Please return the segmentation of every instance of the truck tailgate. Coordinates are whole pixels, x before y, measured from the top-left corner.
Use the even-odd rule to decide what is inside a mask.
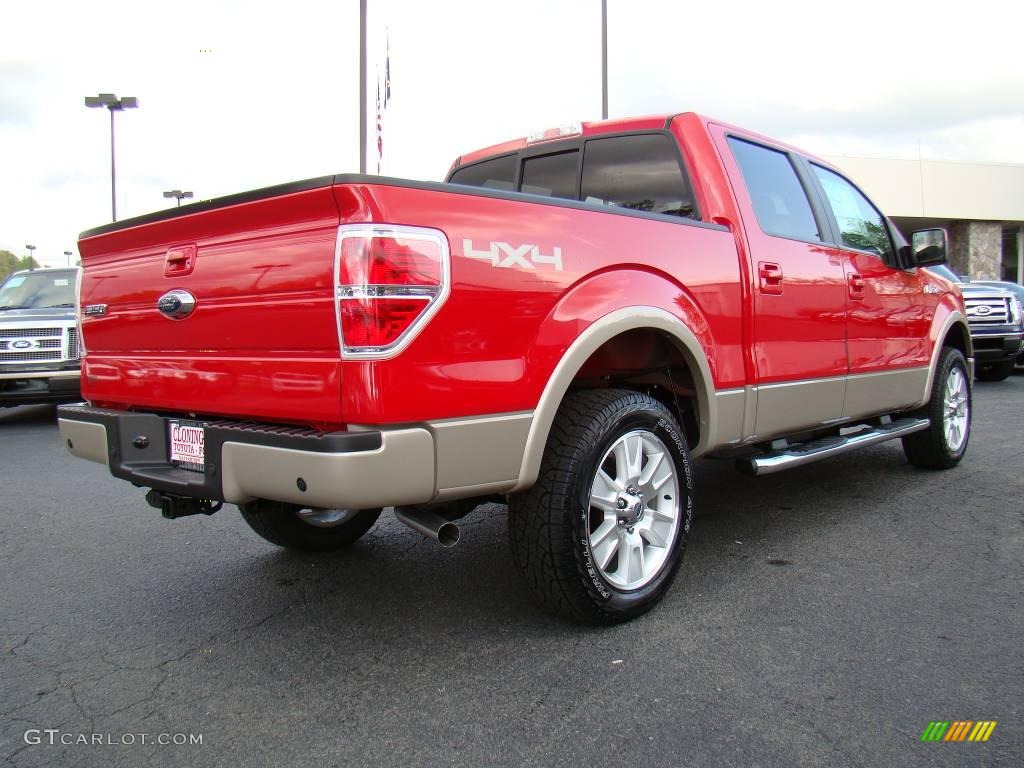
[[[295,187],[275,188],[197,206],[165,220],[129,222],[123,228],[105,227],[83,234],[79,244],[84,270],[81,294],[83,333],[87,351],[83,369],[83,395],[93,402],[113,406],[155,406],[163,410],[212,415],[240,415],[277,420],[307,421],[310,413],[320,414],[324,423],[340,423],[340,354],[334,302],[334,252],[340,215],[331,190],[331,176]],[[172,291],[185,291],[195,299],[194,311],[185,319],[176,319],[158,309],[158,301]]]

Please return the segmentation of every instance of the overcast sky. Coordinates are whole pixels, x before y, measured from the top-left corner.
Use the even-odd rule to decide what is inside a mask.
[[[81,230],[110,221],[109,119],[106,111],[85,109],[82,97],[104,91],[139,98],[139,109],[117,114],[118,216],[124,218],[175,204],[162,198],[162,190],[189,189],[202,199],[313,176],[358,170],[358,0],[265,2],[60,0],[4,4],[4,41],[0,55],[0,247],[22,255],[30,242],[44,264],[61,264]],[[695,110],[781,138],[820,154],[925,158],[1000,163],[1024,163],[1024,60],[1019,43],[1024,5],[1008,2],[758,2],[609,0],[610,116]],[[458,154],[547,127],[600,118],[600,0],[370,0],[370,171],[376,171],[376,140],[373,117],[377,70],[383,70],[386,31],[390,34],[392,99],[384,118],[384,174],[440,180]]]

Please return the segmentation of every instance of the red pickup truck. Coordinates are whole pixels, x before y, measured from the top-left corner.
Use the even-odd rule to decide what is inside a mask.
[[[79,292],[85,404],[60,408],[60,432],[72,454],[107,465],[113,475],[148,489],[147,500],[169,517],[211,512],[233,502],[256,533],[284,547],[321,550],[343,547],[367,532],[386,505],[411,526],[450,546],[459,537],[455,521],[484,500],[507,500],[513,557],[541,601],[571,617],[606,624],[640,615],[661,599],[678,569],[693,515],[692,457],[729,458],[748,473],[767,473],[899,437],[911,464],[929,468],[952,468],[966,452],[971,420],[972,347],[962,298],[953,284],[919,267],[944,261],[947,240],[939,229],[915,233],[909,244],[854,184],[823,160],[754,133],[688,113],[577,125],[458,157],[445,184],[356,175],[328,176],[181,207],[88,230],[78,242],[85,266]]]

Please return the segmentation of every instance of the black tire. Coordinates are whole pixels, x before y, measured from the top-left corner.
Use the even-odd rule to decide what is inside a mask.
[[[1014,360],[1001,362],[978,365],[976,372],[976,378],[981,381],[990,382],[999,382],[1005,380],[1013,373],[1014,367]]]
[[[610,624],[625,621],[647,612],[661,600],[674,578],[682,560],[693,513],[693,481],[684,435],[669,410],[650,396],[627,390],[586,390],[567,395],[552,425],[536,485],[509,499],[509,532],[513,559],[535,595],[547,607],[565,617],[597,624]],[[659,549],[659,558],[665,558],[649,582],[630,591],[618,588],[604,575],[591,551],[590,538],[592,526],[591,490],[602,460],[617,440],[637,431],[654,434],[671,458],[677,490],[674,511],[678,522],[666,546]],[[661,504],[657,494],[651,501]]]
[[[266,541],[285,548],[303,551],[319,552],[337,549],[351,544],[368,532],[381,514],[381,508],[360,510],[351,519],[325,527],[311,524],[298,515],[305,508],[286,503],[260,499],[238,506],[243,518],[253,530]]]
[[[964,356],[958,349],[947,347],[942,350],[932,385],[930,400],[918,413],[922,417],[930,418],[930,428],[902,438],[903,448],[908,461],[915,466],[928,469],[948,469],[957,465],[964,456],[969,442],[973,411],[970,381]],[[951,445],[946,430],[947,407],[945,398],[947,386],[953,371],[958,371],[964,382],[966,394],[966,425],[962,442],[957,445]]]

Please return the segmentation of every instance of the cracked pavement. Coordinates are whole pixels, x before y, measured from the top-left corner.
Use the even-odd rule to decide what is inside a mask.
[[[143,492],[64,452],[50,406],[0,410],[3,533],[0,537],[0,755],[9,766],[281,766],[285,765],[484,766],[619,764],[780,766],[1019,765],[1024,761],[1024,568],[1024,376],[975,386],[975,428],[965,463],[949,473],[928,473],[909,468],[895,442],[767,478],[744,478],[725,463],[697,462],[697,514],[681,576],[661,606],[642,620],[611,629],[574,627],[539,611],[522,588],[507,548],[503,506],[486,505],[463,521],[463,541],[446,551],[400,525],[387,511],[365,540],[339,555],[294,555],[262,542],[230,505],[214,516],[167,521],[144,503]],[[202,745],[29,745],[23,735],[30,729],[56,728],[67,734],[202,734]],[[1000,723],[985,744],[922,744],[918,739],[930,719],[995,719]]]

